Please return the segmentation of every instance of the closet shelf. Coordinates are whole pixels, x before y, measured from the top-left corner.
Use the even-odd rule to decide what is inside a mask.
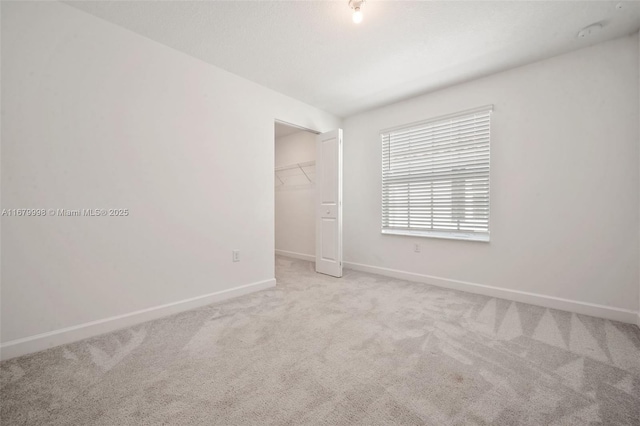
[[[277,186],[282,186],[286,185],[286,180],[294,176],[300,176],[304,175],[310,184],[315,182],[309,176],[315,174],[315,161],[309,161],[305,162],[295,163],[275,168],[275,176],[280,185]]]
[[[277,167],[275,169],[276,173],[277,172],[294,169],[298,169],[302,167],[308,167],[315,166],[315,161],[307,161],[309,162],[294,163],[289,165]]]

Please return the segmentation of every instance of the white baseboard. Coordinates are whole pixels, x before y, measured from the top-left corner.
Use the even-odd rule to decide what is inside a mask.
[[[315,255],[304,254],[300,253],[293,252],[275,249],[275,254],[277,255],[294,258],[313,262],[316,260]]]
[[[602,318],[633,324],[640,326],[640,313],[635,311],[548,296],[473,283],[414,273],[351,262],[344,262],[344,268],[381,275],[399,279],[424,283],[445,288],[463,291],[525,303]]]
[[[0,344],[0,361],[40,351],[57,346],[74,342],[138,324],[211,304],[276,286],[276,279],[270,279],[217,292],[154,307],[61,329],[10,341]]]

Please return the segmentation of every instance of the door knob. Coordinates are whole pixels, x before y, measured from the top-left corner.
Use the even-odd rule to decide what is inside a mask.
[[[330,210],[327,210],[326,214],[329,215],[330,214]]]

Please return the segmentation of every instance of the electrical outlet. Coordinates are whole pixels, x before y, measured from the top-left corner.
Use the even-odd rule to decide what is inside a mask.
[[[232,252],[232,258],[233,262],[239,262],[240,260],[240,250],[238,249],[234,249]]]
[[[421,248],[420,244],[415,244],[414,247],[414,251],[415,253],[419,253],[421,252]]]

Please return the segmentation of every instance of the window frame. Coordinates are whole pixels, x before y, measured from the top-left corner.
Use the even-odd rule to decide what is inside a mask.
[[[473,241],[490,243],[491,219],[491,143],[492,142],[491,121],[494,109],[494,105],[487,105],[454,113],[435,117],[402,125],[380,130],[381,168],[381,234],[386,235],[394,235],[441,239]],[[489,167],[487,174],[488,189],[487,190],[487,231],[479,232],[460,230],[443,230],[393,229],[385,228],[385,219],[384,210],[385,206],[384,167],[385,135],[395,132],[404,131],[429,125],[457,118],[474,115],[480,113],[488,113],[489,119],[488,158],[487,163]]]

